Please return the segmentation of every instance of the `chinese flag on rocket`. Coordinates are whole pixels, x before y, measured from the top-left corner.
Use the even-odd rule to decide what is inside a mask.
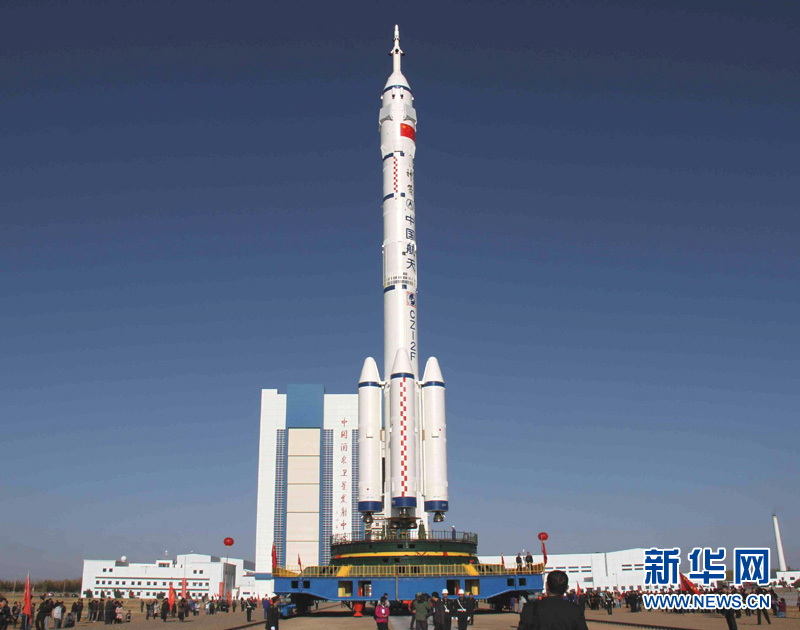
[[[401,137],[406,137],[410,139],[415,142],[415,129],[410,124],[401,123],[400,128],[400,133]]]

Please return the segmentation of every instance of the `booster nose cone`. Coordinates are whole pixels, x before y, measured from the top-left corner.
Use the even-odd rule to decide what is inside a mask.
[[[408,353],[405,348],[399,348],[396,354],[392,367],[391,374],[392,378],[399,376],[403,376],[407,378],[415,378],[411,362]]]
[[[359,379],[359,384],[373,383],[378,386],[380,378],[376,362],[372,357],[368,357],[365,361]]]
[[[428,383],[439,383],[444,384],[444,380],[442,374],[438,361],[435,357],[430,357],[427,362],[425,368],[422,380],[423,384]]]

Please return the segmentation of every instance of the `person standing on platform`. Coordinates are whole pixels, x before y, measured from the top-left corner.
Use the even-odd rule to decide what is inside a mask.
[[[518,630],[588,630],[583,610],[580,606],[563,599],[568,589],[568,576],[564,571],[554,570],[547,575],[546,584],[546,590],[547,596],[540,600],[530,599],[522,609]]]
[[[517,571],[521,571],[523,564],[522,556],[519,552],[516,557],[516,565]]]
[[[526,553],[525,559],[526,569],[529,571],[531,571],[533,567],[533,557],[530,551],[528,551],[527,555]]]

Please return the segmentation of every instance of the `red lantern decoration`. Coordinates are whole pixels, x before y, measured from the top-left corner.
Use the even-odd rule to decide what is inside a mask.
[[[223,542],[225,546],[229,547],[233,546],[234,542],[234,539],[230,537],[226,537]]]
[[[540,532],[538,535],[538,539],[543,542],[547,540],[548,540],[549,537],[547,533],[545,532]]]

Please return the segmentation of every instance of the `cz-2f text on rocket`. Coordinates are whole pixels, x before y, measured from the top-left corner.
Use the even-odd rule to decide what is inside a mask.
[[[414,181],[417,117],[409,84],[402,73],[399,30],[396,25],[392,50],[393,70],[383,91],[379,117],[383,174],[383,247],[384,343],[384,377],[382,381],[374,358],[366,358],[359,382],[359,465],[358,504],[364,522],[369,527],[377,516],[391,529],[415,529],[427,513],[433,513],[435,522],[442,521],[448,508],[445,406],[445,384],[436,357],[429,358],[421,381],[419,375],[416,215]]]

